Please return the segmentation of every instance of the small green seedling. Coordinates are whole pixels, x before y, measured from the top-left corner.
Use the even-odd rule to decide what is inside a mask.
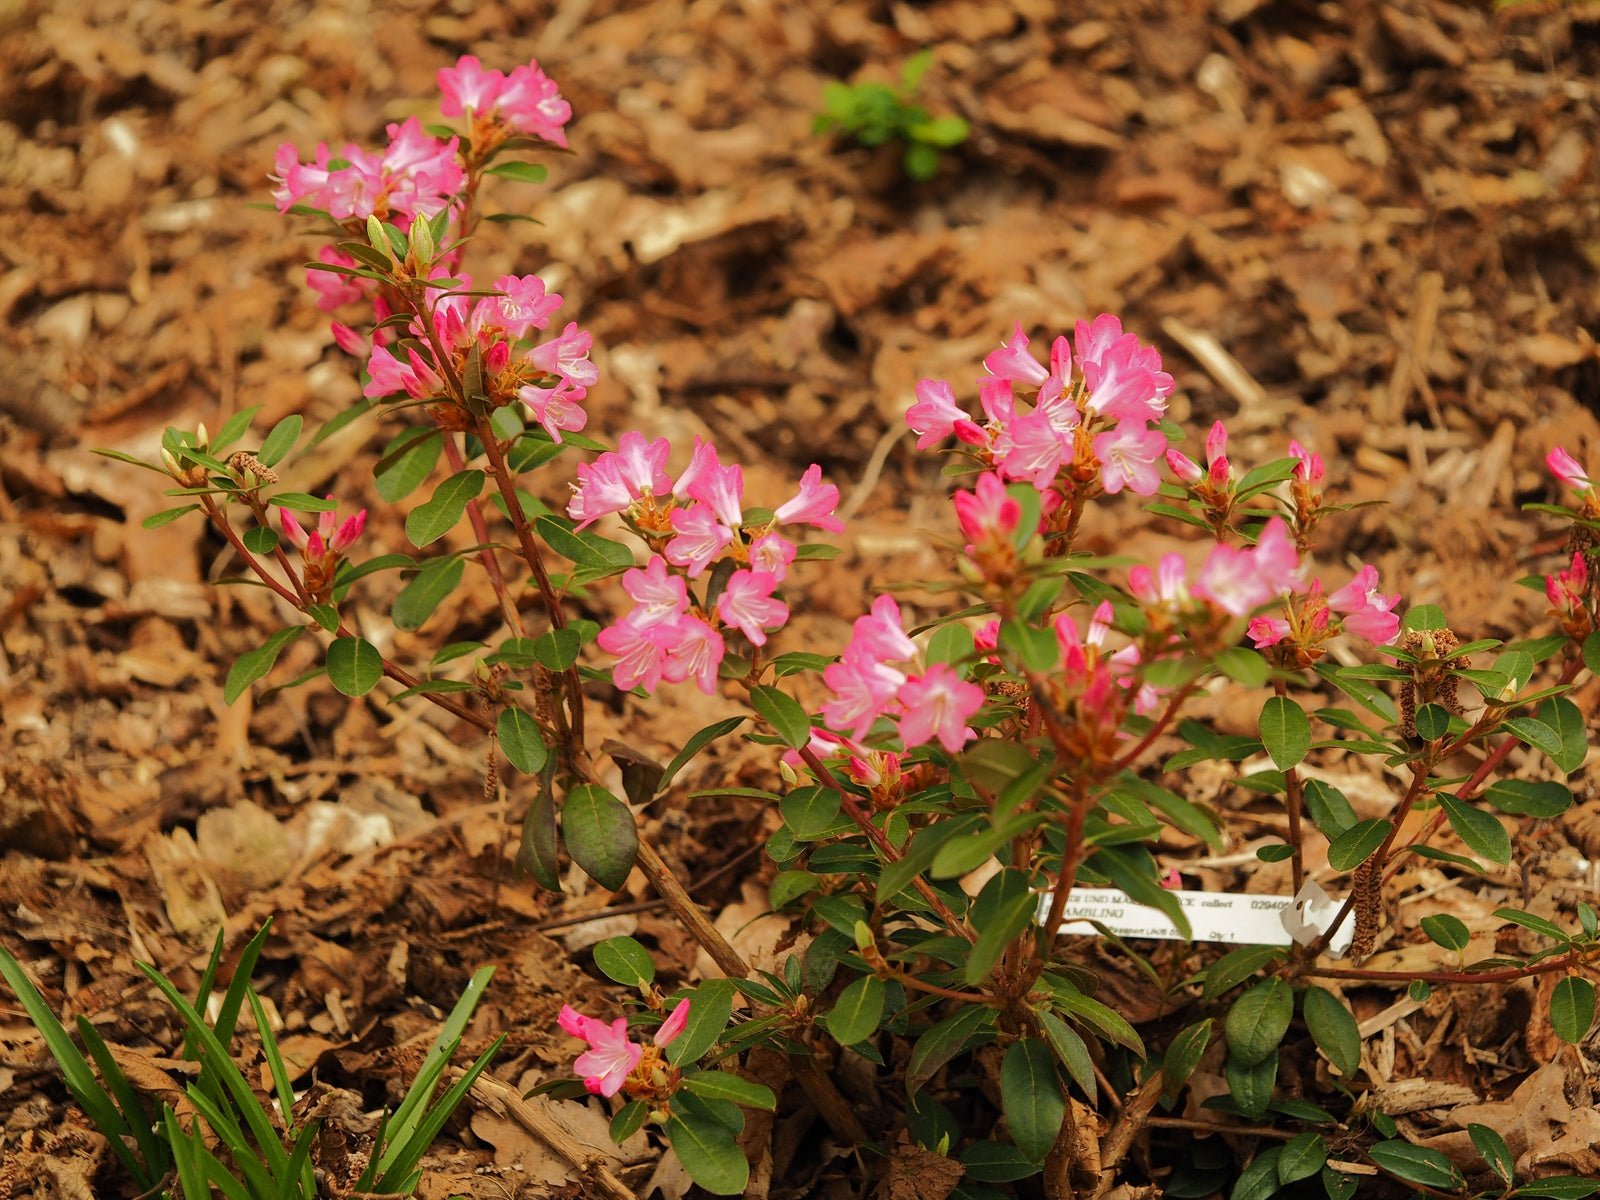
[[[863,146],[876,147],[898,139],[904,146],[902,165],[907,177],[918,182],[931,179],[938,169],[942,151],[964,143],[970,130],[966,121],[957,115],[930,117],[925,109],[911,101],[933,60],[932,50],[922,51],[904,63],[898,87],[877,83],[848,84],[831,80],[824,86],[824,111],[814,119],[815,133],[838,131],[851,135]]]

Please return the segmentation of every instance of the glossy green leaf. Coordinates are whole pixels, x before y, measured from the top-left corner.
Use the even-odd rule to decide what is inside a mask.
[[[1163,1090],[1168,1097],[1175,1098],[1183,1085],[1195,1071],[1209,1043],[1213,1024],[1209,1018],[1188,1026],[1175,1035],[1163,1056],[1162,1069],[1165,1079]]]
[[[1511,860],[1511,843],[1507,831],[1498,819],[1448,794],[1440,793],[1439,799],[1451,827],[1471,851],[1496,863],[1507,866]]]
[[[1303,1017],[1316,1045],[1346,1080],[1353,1079],[1360,1067],[1361,1039],[1357,1022],[1345,1003],[1326,989],[1314,985],[1306,989],[1302,1004]]]
[[[965,965],[964,976],[968,984],[976,984],[987,976],[1011,941],[1032,921],[1037,904],[1024,871],[1006,867],[988,881],[973,904],[972,921],[979,934]]]
[[[638,850],[638,838],[635,820],[628,806],[605,789],[594,784],[579,784],[569,791],[562,807],[561,819],[563,839],[572,858],[594,881],[611,892],[621,888],[633,866]]]
[[[1306,1132],[1298,1135],[1284,1145],[1277,1166],[1278,1183],[1285,1186],[1318,1173],[1327,1161],[1328,1153],[1326,1142],[1321,1135],[1311,1132]]]
[[[805,708],[785,693],[771,686],[757,685],[750,690],[751,705],[789,747],[796,749],[806,746],[810,739],[811,723]]]
[[[1470,932],[1465,924],[1459,919],[1450,914],[1435,914],[1421,919],[1420,925],[1424,933],[1435,943],[1449,950],[1458,951],[1464,950],[1470,941]]]
[[[595,964],[606,976],[616,982],[633,987],[643,987],[655,979],[655,965],[648,951],[631,936],[617,936],[598,942],[593,949]]]
[[[329,678],[336,690],[347,696],[354,697],[364,696],[374,688],[383,675],[383,661],[380,652],[371,643],[360,637],[347,636],[337,638],[329,645],[326,655],[326,667]]]
[[[977,1036],[984,1025],[992,1019],[992,1010],[980,1005],[968,1005],[961,1008],[953,1015],[938,1022],[921,1035],[914,1044],[906,1068],[906,1085],[908,1094],[914,1095],[940,1068],[964,1049],[969,1040]]]
[[[1390,822],[1378,818],[1360,822],[1333,839],[1328,849],[1328,862],[1335,870],[1344,871],[1352,870],[1370,857],[1384,841],[1391,828]]]
[[[1259,721],[1259,731],[1262,742],[1278,770],[1288,770],[1303,760],[1311,745],[1311,731],[1309,721],[1302,707],[1286,697],[1272,696],[1265,702]]]
[[[391,608],[391,618],[398,629],[410,632],[421,628],[443,602],[461,583],[465,570],[464,561],[454,556],[432,560],[412,577],[397,595]]]
[[[542,887],[552,891],[561,891],[558,855],[559,842],[554,800],[550,790],[541,787],[532,800],[522,826],[517,865]]]
[[[502,751],[511,765],[524,774],[536,775],[544,768],[549,758],[548,750],[536,722],[526,711],[516,705],[509,705],[500,712],[496,722],[496,732]]]
[[[714,1123],[701,1120],[689,1121],[681,1114],[669,1117],[663,1128],[663,1132],[692,1180],[702,1188],[715,1195],[739,1195],[743,1193],[749,1180],[749,1165],[730,1132]]]
[[[1250,988],[1235,1001],[1226,1018],[1224,1030],[1232,1058],[1244,1067],[1253,1067],[1278,1049],[1293,1017],[1294,1005],[1293,989],[1275,976]]]
[[[703,1098],[724,1100],[746,1107],[769,1111],[775,1110],[776,1098],[771,1088],[763,1084],[726,1071],[713,1070],[692,1072],[683,1077],[683,1086],[696,1095]]]
[[[1427,1187],[1453,1191],[1465,1186],[1459,1172],[1447,1157],[1438,1151],[1397,1139],[1378,1143],[1369,1149],[1369,1156],[1380,1167],[1403,1181]]]
[[[841,994],[824,1020],[830,1034],[843,1046],[852,1046],[864,1040],[877,1030],[884,1010],[886,991],[883,980],[871,975],[864,975],[853,981]]]
[[[437,430],[410,430],[397,435],[390,443],[375,469],[375,487],[381,497],[389,503],[394,503],[408,496],[424,483],[435,468],[443,449],[442,437]]]
[[[299,414],[292,414],[280,420],[267,435],[256,454],[260,462],[269,467],[276,466],[290,451],[299,437],[303,428],[303,417]],[[282,504],[281,499],[275,502]]]
[[[1279,1054],[1271,1053],[1254,1066],[1244,1066],[1230,1056],[1225,1065],[1225,1076],[1229,1086],[1229,1093],[1241,1115],[1251,1120],[1258,1120],[1266,1114],[1276,1080],[1279,1063]]]
[[[435,489],[430,499],[407,515],[405,525],[407,537],[415,547],[425,547],[440,539],[458,524],[465,513],[467,506],[481,493],[485,480],[484,472],[474,469],[469,469],[458,473],[440,483]]]
[[[1042,1040],[1027,1038],[1015,1042],[1006,1050],[1001,1067],[1001,1093],[1004,1112],[1014,1141],[1023,1154],[1033,1161],[1042,1162],[1059,1136],[1065,1111],[1065,1103],[1051,1050]]]
[[[731,1016],[736,989],[728,979],[716,979],[703,982],[691,993],[689,1016],[683,1032],[666,1047],[666,1056],[671,1065],[680,1067],[697,1061],[710,1050],[726,1029]]]
[[[1552,991],[1549,1003],[1549,1011],[1552,1027],[1562,1040],[1575,1045],[1581,1043],[1593,1024],[1596,1010],[1596,988],[1589,980],[1580,976],[1568,976],[1558,981]]]
[[[236,659],[229,671],[224,685],[224,699],[227,704],[233,704],[250,685],[267,675],[272,669],[283,650],[304,631],[303,625],[275,632],[261,647],[243,654]]]
[[[1467,1129],[1471,1141],[1490,1168],[1507,1184],[1513,1181],[1515,1158],[1502,1136],[1491,1127],[1476,1123],[1469,1123]]]

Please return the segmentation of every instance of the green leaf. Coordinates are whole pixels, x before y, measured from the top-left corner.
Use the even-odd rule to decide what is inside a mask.
[[[408,539],[417,547],[424,547],[440,539],[460,521],[469,503],[479,495],[485,482],[485,475],[481,470],[471,469],[457,473],[437,485],[431,498],[407,515],[405,526]]]
[[[627,546],[587,531],[577,533],[568,527],[570,523],[549,515],[536,517],[534,524],[537,530],[554,551],[581,567],[603,571],[627,569],[633,565],[632,551]]]
[[[1235,682],[1247,688],[1258,688],[1264,686],[1270,677],[1270,666],[1259,652],[1245,647],[1228,647],[1218,653],[1214,661],[1219,671]]]
[[[305,627],[297,626],[274,633],[261,647],[243,654],[234,662],[227,675],[224,688],[224,701],[231,706],[249,686],[269,673],[283,650],[303,632]]]
[[[1549,1011],[1552,1027],[1562,1040],[1575,1045],[1580,1044],[1593,1024],[1596,1008],[1596,989],[1590,981],[1580,976],[1567,976],[1558,982],[1551,993]]]
[[[260,462],[269,467],[276,466],[290,451],[300,436],[303,426],[303,417],[299,414],[290,414],[276,423],[263,442],[256,455]],[[275,499],[275,503],[282,504],[282,499]]]
[[[1507,908],[1501,908],[1494,911],[1494,916],[1535,932],[1564,944],[1569,944],[1572,940],[1569,934],[1559,926],[1543,918],[1518,910]]]
[[[908,1095],[915,1095],[940,1068],[964,1049],[966,1045],[992,1017],[992,1010],[980,1005],[966,1005],[951,1016],[935,1024],[919,1037],[913,1047],[906,1068],[906,1084]]]
[[[1016,656],[1028,670],[1043,673],[1051,672],[1059,667],[1061,651],[1054,629],[1036,626],[1014,619],[1007,619],[1001,626],[999,642],[1001,648]]]
[[[689,1015],[683,1032],[666,1047],[666,1056],[671,1065],[680,1066],[697,1061],[708,1052],[724,1032],[730,1019],[736,988],[727,978],[704,981],[691,993]]]
[[[811,735],[811,721],[804,707],[785,693],[771,686],[759,685],[750,689],[750,700],[753,707],[789,747],[799,749],[807,745]]]
[[[1555,732],[1560,741],[1560,750],[1549,756],[1562,771],[1570,774],[1581,767],[1587,755],[1587,726],[1582,713],[1572,701],[1564,697],[1550,697],[1540,704],[1535,715],[1537,719]]]
[[[1126,1047],[1141,1058],[1145,1056],[1145,1048],[1135,1029],[1126,1019],[1105,1004],[1070,987],[1054,987],[1052,997],[1054,1007],[1089,1026],[1104,1039]]]
[[[190,504],[162,511],[152,514],[141,521],[141,528],[147,530],[157,529],[173,522],[191,512],[198,510],[200,506],[196,504]]]
[[[1441,630],[1447,628],[1447,619],[1443,609],[1434,605],[1415,605],[1408,610],[1402,622],[1402,629],[1409,631],[1415,630],[1426,631]]]
[[[1439,799],[1451,827],[1472,852],[1501,865],[1508,865],[1511,860],[1511,847],[1509,835],[1498,819],[1450,795],[1440,792]]]
[[[1448,732],[1450,715],[1448,710],[1437,704],[1426,704],[1417,708],[1414,718],[1414,722],[1418,737],[1425,741],[1432,742],[1442,737]]]
[[[1287,770],[1303,760],[1311,745],[1311,731],[1309,721],[1302,707],[1286,697],[1273,696],[1268,699],[1263,707],[1259,724],[1260,737],[1270,757],[1279,770]]]
[[[547,890],[560,891],[556,813],[553,796],[548,788],[541,787],[531,802],[523,824],[517,860],[517,866]]]
[[[769,1111],[775,1111],[776,1098],[772,1090],[765,1085],[729,1072],[712,1070],[693,1072],[683,1076],[683,1086],[701,1098],[725,1100],[746,1107]]]
[[[562,806],[562,830],[565,843],[572,858],[593,880],[607,890],[616,891],[623,886],[633,866],[638,850],[638,836],[634,816],[626,804],[600,786],[586,783],[572,787]]]
[[[1283,951],[1275,947],[1247,946],[1226,953],[1207,969],[1202,991],[1203,997],[1208,1002],[1214,1000],[1235,986],[1258,973],[1264,966],[1283,955]]]
[[[303,491],[281,491],[275,497],[263,503],[275,509],[292,509],[296,512],[331,512],[339,506],[332,501],[321,496],[311,496]]]
[[[649,952],[632,937],[616,936],[597,943],[593,948],[596,966],[610,979],[627,986],[644,987],[655,979],[655,966]]]
[[[1547,1200],[1584,1200],[1600,1191],[1600,1180],[1570,1176],[1553,1176],[1522,1184],[1516,1189],[1519,1197],[1549,1198]]]
[[[1562,815],[1573,806],[1573,794],[1564,784],[1552,781],[1539,781],[1512,779],[1497,781],[1486,789],[1482,798],[1502,812],[1545,819]]]
[[[1373,854],[1386,838],[1391,828],[1390,822],[1379,818],[1360,822],[1333,839],[1328,849],[1328,861],[1330,866],[1339,871],[1349,871],[1358,866]]]
[[[1206,1019],[1190,1025],[1175,1035],[1163,1058],[1162,1069],[1165,1079],[1163,1091],[1170,1098],[1175,1098],[1183,1085],[1196,1069],[1209,1043],[1212,1029],[1212,1020]]]
[[[462,581],[465,569],[464,562],[458,557],[451,556],[431,561],[416,574],[397,595],[391,609],[391,618],[398,629],[410,632],[420,628]]]
[[[254,416],[264,406],[257,404],[230,416],[224,423],[211,437],[206,449],[213,454],[219,454],[236,442],[247,432]]]
[[[924,656],[927,664],[943,663],[960,664],[974,654],[974,643],[971,631],[967,626],[958,622],[952,622],[937,629],[929,640]]]
[[[1260,1063],[1248,1067],[1239,1063],[1230,1055],[1226,1063],[1225,1074],[1229,1087],[1229,1093],[1240,1114],[1251,1120],[1258,1120],[1266,1113],[1275,1083],[1279,1064],[1279,1054],[1269,1053]]]
[[[575,628],[570,626],[560,629],[549,629],[533,641],[533,654],[539,663],[553,672],[563,672],[575,663],[582,646],[580,634]]]
[[[539,184],[546,181],[549,173],[547,167],[542,164],[509,161],[495,164],[485,170],[485,174],[498,176],[529,184]]]
[[[1285,1186],[1318,1173],[1327,1161],[1328,1153],[1326,1143],[1321,1135],[1309,1131],[1298,1135],[1284,1145],[1277,1166],[1277,1175],[1280,1184]]]
[[[364,696],[374,688],[383,675],[383,661],[380,652],[371,643],[360,637],[347,636],[337,638],[329,645],[326,655],[326,667],[330,681],[339,692],[350,697]]]
[[[1013,1139],[1020,1150],[1032,1161],[1042,1162],[1060,1134],[1065,1110],[1065,1102],[1051,1051],[1043,1041],[1028,1038],[1012,1043],[1003,1057],[1001,1071],[1001,1093],[1004,1111]]]
[[[524,774],[536,775],[543,769],[548,759],[548,749],[533,718],[522,708],[512,705],[501,710],[496,722],[496,732],[502,751],[511,765]]]
[[[1357,817],[1347,798],[1339,789],[1320,780],[1305,780],[1303,784],[1303,794],[1311,820],[1331,842],[1357,823]]]
[[[612,1119],[609,1130],[613,1142],[620,1145],[641,1128],[649,1114],[649,1106],[640,1100],[632,1100],[625,1104]]]
[[[941,148],[949,148],[960,144],[966,140],[969,130],[967,122],[961,117],[950,115],[912,125],[907,131],[908,135],[918,142]]]
[[[1478,1123],[1468,1123],[1467,1130],[1472,1143],[1489,1166],[1507,1185],[1514,1179],[1514,1156],[1500,1134],[1492,1128]]]
[[[863,1041],[877,1030],[882,1017],[886,995],[884,981],[872,975],[864,975],[847,986],[824,1019],[829,1032],[841,1046],[852,1046]]]
[[[696,755],[713,741],[735,730],[748,718],[740,716],[725,719],[702,728],[689,738],[677,755],[668,763],[657,785],[657,794],[666,790],[682,769]]]
[[[1449,1159],[1438,1151],[1398,1139],[1377,1143],[1367,1151],[1375,1164],[1403,1181],[1422,1186],[1454,1191],[1464,1186],[1464,1180]]]
[[[1458,951],[1464,950],[1470,942],[1470,931],[1462,921],[1450,914],[1438,914],[1422,918],[1420,924],[1425,934],[1435,943],[1449,950]]]
[[[280,540],[278,532],[266,526],[258,526],[245,532],[242,538],[245,548],[257,555],[269,555],[278,547]]]
[[[975,1142],[961,1150],[959,1159],[965,1170],[963,1182],[1001,1183],[1014,1182],[1039,1173],[1040,1165],[1027,1159],[1016,1146],[991,1142]],[[981,1189],[964,1186],[950,1193],[958,1200],[990,1200],[1004,1194],[992,1189]]]
[[[794,789],[780,802],[779,810],[784,822],[798,841],[811,841],[822,836],[833,828],[838,819],[841,805],[840,795],[831,788],[815,784]]]
[[[1098,1085],[1088,1047],[1081,1035],[1054,1013],[1042,1009],[1035,1012],[1041,1028],[1055,1055],[1092,1104],[1097,1101]]]
[[[903,170],[908,178],[916,182],[924,182],[931,179],[936,175],[940,159],[940,150],[935,146],[920,142],[912,142],[906,145],[902,159]]]
[[[1293,1017],[1294,999],[1292,987],[1275,977],[1254,986],[1245,992],[1235,1001],[1226,1018],[1224,1029],[1231,1056],[1243,1067],[1254,1067],[1278,1049]]]
[[[1335,1170],[1325,1165],[1319,1174],[1327,1200],[1353,1200],[1359,1186],[1356,1178]]]
[[[1553,759],[1561,754],[1562,744],[1560,735],[1553,729],[1542,721],[1529,717],[1510,717],[1503,721],[1497,732],[1504,731],[1509,733],[1526,744],[1545,753]]]
[[[1025,872],[1014,868],[1005,868],[988,881],[973,904],[972,919],[978,935],[965,964],[964,976],[967,984],[977,984],[987,976],[1009,944],[1032,921],[1037,905]]]
[[[407,497],[425,482],[434,469],[442,452],[443,442],[437,430],[413,430],[399,434],[390,443],[375,469],[375,486],[380,496],[390,504]]]
[[[1280,1146],[1272,1146],[1260,1152],[1240,1174],[1229,1196],[1229,1200],[1266,1200],[1279,1190],[1278,1168],[1284,1149]]]
[[[683,1115],[674,1115],[667,1120],[662,1131],[693,1181],[713,1195],[741,1195],[749,1181],[749,1165],[730,1132],[714,1123],[697,1120],[690,1124]]]

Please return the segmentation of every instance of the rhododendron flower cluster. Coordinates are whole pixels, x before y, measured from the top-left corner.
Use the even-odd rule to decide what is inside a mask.
[[[416,217],[431,217],[449,207],[468,179],[459,156],[459,138],[442,140],[427,134],[415,116],[402,123],[387,126],[388,144],[381,156],[349,143],[336,155],[326,143],[320,143],[311,162],[303,164],[293,143],[280,145],[276,158],[273,197],[281,213],[299,205],[325,212],[336,221],[361,222],[373,214],[405,230]]]
[[[907,411],[907,421],[924,449],[954,435],[1006,481],[1027,480],[1045,496],[1047,514],[1064,499],[1100,491],[1113,494],[1126,488],[1140,495],[1154,495],[1160,484],[1158,467],[1167,446],[1165,435],[1151,424],[1162,420],[1173,383],[1156,350],[1123,331],[1119,317],[1103,313],[1091,322],[1077,322],[1071,346],[1064,336],[1054,339],[1048,368],[1027,353],[1030,341],[1018,322],[1010,339],[983,361],[988,375],[979,382],[979,400],[986,419],[980,425],[957,404],[949,382],[927,379],[916,385],[917,402]],[[1018,406],[1017,386],[1036,389],[1027,407]]]
[[[1053,624],[1061,654],[1061,670],[1048,681],[1055,689],[1059,708],[1069,723],[1067,734],[1076,750],[1086,761],[1099,762],[1113,757],[1126,734],[1122,727],[1129,708],[1141,714],[1151,711],[1159,702],[1160,692],[1137,677],[1141,659],[1139,647],[1130,643],[1108,654],[1106,644],[1114,614],[1111,603],[1102,601],[1092,614],[1086,631],[1080,634],[1076,619],[1068,612],[1058,613]]]
[[[654,552],[646,567],[624,573],[623,588],[636,603],[626,616],[600,633],[599,646],[620,659],[613,672],[617,687],[654,689],[662,683],[692,679],[707,694],[712,693],[725,649],[721,629],[735,629],[756,648],[789,619],[789,608],[775,595],[798,551],[796,545],[775,530],[783,524],[808,524],[828,532],[841,532],[844,524],[833,514],[840,498],[837,487],[822,482],[820,465],[813,464],[804,472],[796,494],[756,525],[745,524],[742,467],[722,464],[715,446],[696,437],[689,464],[674,482],[666,472],[671,443],[632,430],[621,437],[618,448],[578,467],[578,480],[567,510],[580,529],[605,515],[620,514]],[[715,598],[698,607],[692,602],[687,580],[697,580],[720,561],[733,565],[726,578],[718,577]]]
[[[468,116],[472,122],[472,145],[480,156],[513,134],[532,135],[564,148],[568,145],[564,128],[572,116],[570,104],[560,97],[557,85],[545,75],[535,60],[512,69],[509,75],[497,69],[485,69],[474,55],[463,55],[454,68],[440,68],[437,77],[442,97],[440,112],[447,117]]]
[[[1308,665],[1321,657],[1321,643],[1341,631],[1379,645],[1388,645],[1399,634],[1400,618],[1393,610],[1401,598],[1399,593],[1385,595],[1379,592],[1377,567],[1364,565],[1348,584],[1323,598],[1320,581],[1314,581],[1302,596],[1289,598],[1285,606],[1286,617],[1254,617],[1246,630],[1256,648],[1278,647],[1277,657],[1287,665],[1298,667]],[[1332,624],[1332,614],[1342,614],[1338,625]]]
[[[1184,559],[1175,553],[1164,555],[1155,571],[1143,565],[1130,568],[1129,591],[1149,607],[1182,616],[1194,608],[1196,600],[1232,617],[1248,616],[1266,602],[1294,590],[1301,572],[1301,562],[1282,519],[1274,516],[1265,523],[1254,547],[1237,548],[1221,543],[1215,544],[1190,584]]]
[[[458,271],[445,292],[429,303],[431,320],[414,317],[407,332],[430,350],[444,353],[449,370],[459,379],[475,368],[487,403],[494,408],[518,398],[554,441],[561,442],[563,431],[581,431],[588,419],[581,403],[599,375],[588,356],[593,337],[570,321],[557,337],[522,349],[519,345],[532,329],[545,329],[562,302],[560,294],[548,293],[538,275],[504,276],[495,281],[493,296],[472,297],[461,293],[471,290],[471,277]],[[434,364],[415,347],[406,347],[404,360],[382,344],[372,346],[367,366],[370,379],[363,392],[370,398],[404,394],[414,399],[448,401],[447,389]]]
[[[634,1082],[638,1091],[653,1095],[658,1086],[650,1076],[663,1065],[659,1051],[678,1037],[686,1026],[690,1012],[690,1001],[681,1001],[657,1029],[648,1045],[636,1044],[629,1035],[626,1018],[620,1017],[609,1023],[584,1015],[568,1005],[562,1005],[558,1018],[559,1027],[571,1036],[586,1042],[589,1048],[575,1059],[574,1067],[590,1093],[611,1097],[628,1085],[631,1077],[637,1076]]]
[[[821,708],[825,720],[837,730],[849,730],[852,738],[860,740],[881,716],[898,715],[901,741],[907,748],[935,739],[952,754],[976,734],[966,723],[984,703],[984,689],[964,680],[948,663],[934,663],[919,674],[909,674],[894,664],[906,664],[917,657],[917,648],[904,631],[899,605],[890,596],[878,596],[867,615],[856,619],[851,640],[840,661],[824,669],[824,679],[836,696]]]

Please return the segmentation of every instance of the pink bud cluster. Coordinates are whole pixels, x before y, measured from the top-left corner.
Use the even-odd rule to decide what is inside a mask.
[[[588,1049],[576,1058],[574,1067],[589,1092],[609,1098],[621,1091],[646,1057],[646,1047],[634,1042],[629,1035],[626,1018],[618,1018],[609,1023],[584,1015],[568,1005],[563,1005],[558,1016],[558,1025],[566,1033],[587,1043]],[[658,1049],[666,1047],[683,1032],[689,1018],[691,1001],[681,1001],[654,1033],[650,1046]]]
[[[918,436],[918,448],[926,448],[952,436],[969,446],[1006,481],[1026,480],[1046,496],[1047,505],[1095,480],[1107,494],[1127,489],[1142,495],[1154,494],[1160,483],[1158,467],[1167,445],[1165,435],[1151,424],[1162,420],[1173,385],[1156,350],[1123,331],[1119,317],[1103,313],[1091,322],[1077,322],[1071,347],[1063,335],[1053,341],[1048,368],[1028,354],[1029,339],[1018,322],[1010,339],[983,360],[988,375],[979,381],[979,400],[986,419],[980,425],[958,406],[949,382],[929,379],[917,384],[917,402],[907,411],[907,423]],[[1030,404],[1018,404],[1017,385],[1036,389]]]
[[[1103,761],[1113,756],[1124,737],[1123,722],[1129,708],[1142,715],[1151,711],[1159,704],[1160,692],[1140,678],[1141,653],[1138,646],[1130,643],[1108,653],[1107,640],[1115,614],[1109,602],[1100,602],[1082,633],[1070,611],[1057,614],[1054,624],[1062,665],[1051,681],[1058,692],[1058,705],[1078,749],[1087,759]]]
[[[337,155],[324,143],[319,143],[311,163],[300,162],[297,148],[291,142],[280,145],[276,153],[273,197],[281,213],[300,205],[325,212],[337,222],[362,221],[373,214],[405,230],[416,217],[430,218],[449,206],[465,184],[468,177],[458,155],[459,139],[440,140],[427,134],[415,116],[402,123],[387,125],[388,145],[381,155],[347,143]]]
[[[1231,466],[1226,454],[1227,432],[1222,422],[1217,420],[1210,430],[1205,444],[1206,470],[1175,448],[1168,448],[1165,453],[1165,460],[1177,479],[1188,487],[1195,487],[1205,480],[1212,491],[1221,493],[1229,489],[1232,481]]]
[[[321,513],[314,528],[309,531],[303,528],[291,510],[279,507],[279,521],[285,537],[308,560],[324,561],[339,554],[357,540],[363,531],[367,517],[367,510],[363,509],[341,522],[337,520],[336,512],[331,510]]]
[[[855,620],[852,637],[840,661],[825,668],[824,679],[835,695],[821,710],[828,724],[859,741],[880,717],[898,715],[901,741],[907,748],[935,739],[952,754],[976,734],[966,723],[984,703],[983,689],[962,679],[950,664],[936,662],[917,674],[900,669],[917,657],[917,648],[904,631],[900,609],[891,596],[879,596],[868,614]]]
[[[661,683],[691,680],[711,695],[726,648],[721,631],[732,628],[758,648],[789,618],[789,608],[775,595],[797,553],[796,545],[775,530],[783,524],[809,524],[827,532],[841,532],[844,524],[833,515],[839,500],[838,488],[822,482],[820,465],[811,464],[802,476],[797,494],[773,511],[772,518],[750,526],[745,520],[742,467],[722,464],[715,446],[696,438],[689,464],[674,482],[666,471],[671,443],[632,430],[621,437],[617,451],[601,453],[591,464],[581,464],[568,512],[580,529],[607,514],[621,514],[656,552],[644,569],[625,572],[622,584],[635,605],[625,617],[600,633],[599,646],[620,658],[612,676],[618,688],[655,690]],[[687,581],[698,579],[719,561],[733,565],[708,607],[693,605]]]
[[[464,375],[475,350],[487,402],[494,408],[518,398],[554,441],[561,442],[563,432],[583,430],[588,418],[582,403],[599,372],[589,357],[593,337],[570,321],[556,338],[523,347],[531,330],[547,328],[563,297],[547,291],[538,275],[504,276],[495,281],[493,295],[474,298],[460,293],[472,290],[471,277],[456,271],[447,291],[431,302],[431,321],[413,318],[407,330],[411,337],[434,353],[442,350],[458,379]],[[370,379],[362,393],[372,398],[404,394],[414,399],[445,401],[448,392],[433,363],[415,347],[406,348],[404,360],[380,343],[370,349],[367,368]]]

